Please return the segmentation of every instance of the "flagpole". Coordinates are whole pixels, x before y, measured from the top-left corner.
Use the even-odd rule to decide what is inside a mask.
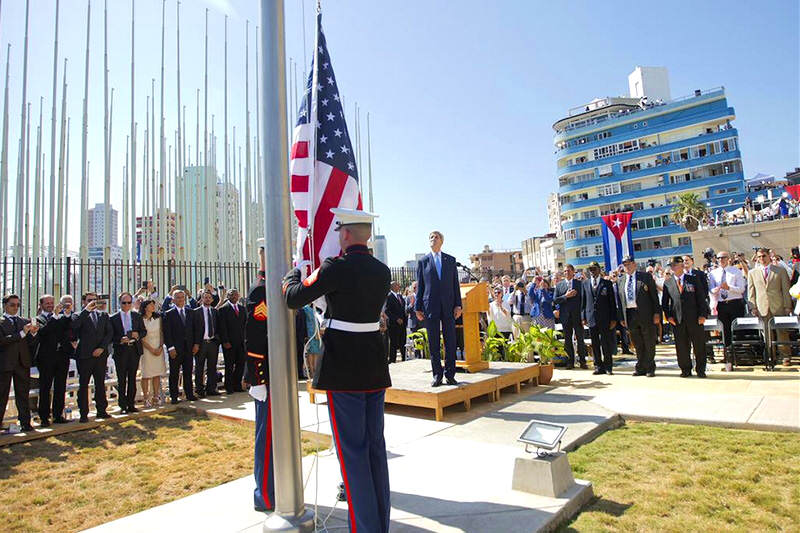
[[[51,258],[54,256],[55,236],[56,190],[55,166],[56,157],[54,157],[56,148],[57,80],[58,38],[59,0],[56,0],[55,13],[55,24],[54,41],[53,64],[52,100],[51,123],[50,165],[50,190],[49,223],[49,243],[47,256]]]
[[[312,267],[308,270],[308,274],[317,268],[316,261],[316,251],[314,237],[315,206],[316,158],[317,133],[316,123],[318,115],[317,109],[318,101],[317,95],[318,77],[319,72],[318,65],[319,49],[320,15],[321,8],[318,2],[315,23],[315,33],[312,66],[312,81],[310,89],[310,97],[311,95],[308,123],[312,132],[310,140],[309,156],[312,166],[309,177],[309,209],[307,225],[308,229],[307,238],[309,242],[309,259]]]
[[[291,235],[288,169],[288,145],[285,133],[287,125],[286,109],[284,11],[283,1],[261,0],[261,54],[263,82],[261,86],[261,150],[264,155],[261,166],[264,235],[269,245],[266,249],[266,296],[270,317],[268,324],[268,353],[273,354],[269,359],[272,436],[276,503],[275,511],[264,521],[263,532],[310,532],[314,530],[314,513],[304,505],[297,382],[293,319],[283,300],[279,279],[291,266]]]
[[[2,128],[2,148],[0,158],[0,220],[8,221],[8,199],[9,195],[8,178],[8,132],[9,110],[9,76],[10,54],[10,42],[7,46],[6,71],[4,93],[4,110]],[[8,229],[6,224],[0,230],[0,252],[4,257],[8,252]]]
[[[132,239],[130,252],[133,259],[137,259],[136,248],[137,239],[136,236],[136,133],[135,110],[135,88],[134,84],[135,76],[135,64],[134,60],[135,40],[135,1],[131,0],[131,56],[130,60],[131,66],[131,91],[130,114],[131,118],[130,129],[130,160],[129,164],[130,186],[130,220],[124,220],[126,225],[130,224],[130,230]]]
[[[89,166],[87,157],[88,153],[88,86],[90,54],[90,22],[91,4],[90,0],[87,3],[86,39],[85,62],[84,92],[82,116],[82,153],[81,164],[82,168],[81,175],[80,228],[80,249],[79,253],[80,261],[84,263],[88,260],[88,189],[89,182],[88,169]],[[85,286],[81,278],[81,290]]]

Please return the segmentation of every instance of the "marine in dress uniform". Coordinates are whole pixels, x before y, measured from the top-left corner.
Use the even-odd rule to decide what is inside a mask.
[[[324,348],[320,366],[314,374],[314,387],[327,391],[329,413],[349,510],[348,518],[351,531],[368,532],[386,532],[389,528],[390,495],[387,458],[384,436],[384,390],[391,385],[387,359],[384,354],[379,326],[381,311],[390,288],[391,274],[387,267],[371,255],[366,245],[374,215],[361,211],[333,208],[336,228],[344,255],[326,259],[320,267],[303,281],[299,269],[291,270],[284,279],[283,292],[289,308],[298,309],[322,296],[326,298],[325,331],[322,339]]]
[[[260,268],[256,281],[249,289],[247,299],[247,316],[245,336],[245,346],[247,351],[245,380],[250,387],[249,391],[255,402],[255,434],[254,475],[256,486],[254,493],[254,508],[259,511],[272,511],[275,506],[274,480],[270,400],[268,390],[269,378],[267,332],[267,314],[265,280],[264,239],[258,239],[257,244],[259,248]]]

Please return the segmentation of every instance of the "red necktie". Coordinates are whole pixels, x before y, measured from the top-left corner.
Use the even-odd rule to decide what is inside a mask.
[[[238,305],[234,305],[233,308],[236,316],[238,317],[239,312],[238,311]]]

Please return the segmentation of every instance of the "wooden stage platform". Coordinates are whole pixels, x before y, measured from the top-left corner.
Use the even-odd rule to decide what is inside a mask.
[[[502,391],[514,387],[514,392],[519,393],[522,384],[531,383],[538,385],[539,368],[538,364],[491,362],[488,369],[473,373],[456,373],[458,386],[443,385],[436,388],[431,387],[432,378],[430,361],[426,359],[417,359],[393,364],[389,366],[393,386],[386,391],[386,403],[428,408],[434,409],[436,421],[442,420],[444,407],[462,403],[467,411],[471,408],[471,399],[485,395],[491,401],[498,400]],[[311,402],[315,403],[315,395],[323,392],[312,388],[309,381],[308,388]]]

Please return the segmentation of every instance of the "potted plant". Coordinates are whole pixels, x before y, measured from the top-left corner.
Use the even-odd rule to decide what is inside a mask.
[[[509,354],[507,360],[513,362],[534,362],[534,356],[536,352],[536,338],[533,328],[529,331],[520,333],[515,341],[510,345],[508,350]]]
[[[540,367],[539,383],[545,385],[550,383],[553,373],[553,366],[552,361],[554,357],[565,354],[563,343],[556,331],[552,329],[532,326],[530,333],[534,338],[535,351],[539,355]]]
[[[487,361],[496,361],[502,359],[506,346],[506,340],[499,332],[494,321],[491,321],[487,328],[483,345],[482,356],[482,360]]]
[[[676,223],[684,226],[688,232],[693,232],[699,229],[700,221],[704,220],[708,212],[708,210],[697,194],[693,193],[685,193],[678,196],[677,203],[671,208],[671,220]]]

